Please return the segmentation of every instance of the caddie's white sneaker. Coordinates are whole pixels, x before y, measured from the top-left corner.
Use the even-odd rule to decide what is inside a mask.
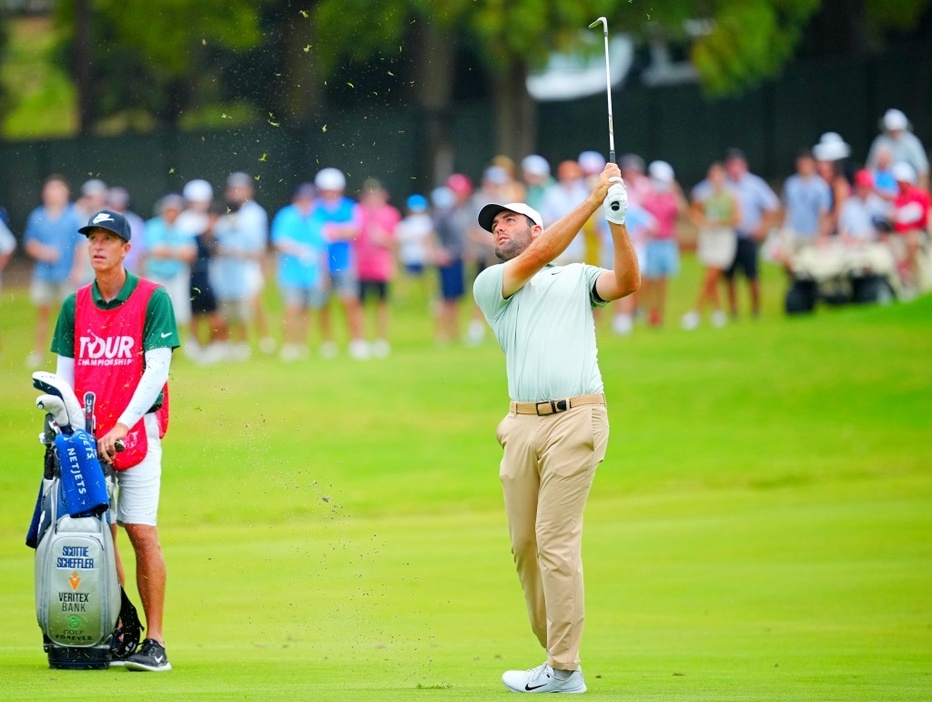
[[[546,663],[538,667],[525,671],[510,670],[503,673],[502,680],[505,686],[513,692],[536,693],[557,693],[580,694],[587,690],[581,670],[572,671],[564,680],[557,677],[554,670]]]

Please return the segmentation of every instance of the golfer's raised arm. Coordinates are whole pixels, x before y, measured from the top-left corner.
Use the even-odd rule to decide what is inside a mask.
[[[587,221],[601,206],[610,186],[610,178],[621,178],[619,167],[612,163],[607,163],[592,192],[586,200],[534,238],[530,245],[518,256],[506,262],[503,278],[503,297],[510,297],[547,264],[551,262],[568,247]]]

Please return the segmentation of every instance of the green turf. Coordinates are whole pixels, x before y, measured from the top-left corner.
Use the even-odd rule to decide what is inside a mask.
[[[503,668],[536,666],[544,657],[530,634],[509,553],[498,481],[494,429],[505,404],[504,363],[496,346],[435,348],[423,300],[397,305],[395,353],[386,361],[313,360],[286,366],[271,358],[199,368],[178,355],[173,367],[173,424],[167,439],[160,529],[169,567],[166,637],[174,671],[164,675],[133,675],[125,671],[67,672],[48,670],[33,612],[32,553],[22,543],[40,473],[40,417],[22,360],[29,349],[33,317],[23,290],[5,290],[0,305],[0,492],[6,501],[0,516],[0,698],[21,700],[127,696],[172,700],[486,700],[508,696],[498,679]],[[612,438],[588,507],[585,542],[588,618],[582,653],[591,698],[609,700],[862,701],[932,699],[932,379],[932,298],[886,308],[821,310],[810,319],[786,320],[779,312],[780,275],[768,268],[767,308],[762,320],[685,333],[674,324],[695,293],[695,272],[690,259],[672,288],[668,328],[621,340],[601,331],[600,356],[609,398]]]

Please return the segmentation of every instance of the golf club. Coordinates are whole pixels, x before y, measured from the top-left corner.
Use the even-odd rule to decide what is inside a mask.
[[[594,28],[601,23],[603,27],[604,46],[606,69],[606,83],[608,110],[609,140],[609,161],[615,164],[615,153],[611,88],[607,21],[604,16],[599,18],[589,25],[590,29]]]

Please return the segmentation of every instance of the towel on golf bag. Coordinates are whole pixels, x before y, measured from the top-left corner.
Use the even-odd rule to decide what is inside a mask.
[[[93,437],[84,430],[79,429],[70,435],[61,434],[55,437],[55,444],[61,468],[61,482],[67,514],[72,517],[96,516],[104,513],[110,507],[106,479],[97,456],[97,447]]]

